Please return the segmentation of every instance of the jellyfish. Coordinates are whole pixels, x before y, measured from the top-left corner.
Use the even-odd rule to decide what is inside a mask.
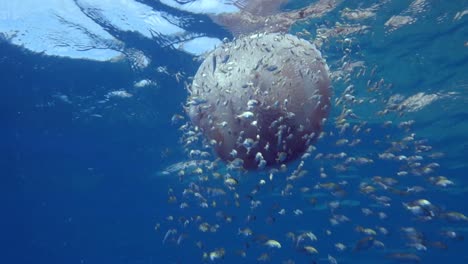
[[[309,42],[289,34],[275,33],[260,33],[242,37],[223,44],[209,54],[199,68],[189,89],[186,111],[195,127],[201,130],[220,158],[228,162],[239,164],[246,169],[256,169],[277,164],[282,164],[295,159],[307,150],[318,138],[323,128],[324,121],[328,115],[330,108],[331,91],[328,66],[318,50]]]

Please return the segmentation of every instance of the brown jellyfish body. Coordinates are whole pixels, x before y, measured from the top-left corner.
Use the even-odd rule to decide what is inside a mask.
[[[328,68],[320,53],[311,43],[288,34],[269,33],[246,36],[220,46],[208,55],[198,70],[191,86],[186,110],[193,124],[200,129],[213,146],[220,158],[228,162],[234,161],[247,169],[261,168],[272,165],[285,163],[298,157],[306,151],[310,145],[314,143],[322,130],[324,120],[329,114],[331,92]]]

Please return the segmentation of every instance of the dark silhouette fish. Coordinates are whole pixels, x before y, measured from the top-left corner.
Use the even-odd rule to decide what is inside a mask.
[[[374,245],[375,239],[375,238],[371,236],[358,240],[353,250],[354,252],[359,251],[366,250],[370,248]]]
[[[212,58],[213,69],[212,74],[214,74],[216,69],[217,62],[216,57],[216,55],[213,55]]]

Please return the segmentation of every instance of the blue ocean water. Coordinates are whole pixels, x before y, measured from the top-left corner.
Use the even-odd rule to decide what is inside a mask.
[[[347,20],[342,12],[372,7],[375,1],[343,2],[321,17],[300,21],[292,26],[289,32],[314,41],[321,31],[340,24],[362,25],[368,28],[355,34],[331,36],[319,47],[333,73],[343,71],[343,61],[364,61],[368,73],[360,77],[353,71],[349,83],[333,79],[334,99],[340,97],[344,89],[352,83],[356,88],[356,97],[369,101],[374,98],[379,101],[355,106],[354,111],[370,130],[360,135],[361,143],[352,147],[342,147],[335,144],[340,138],[355,139],[356,135],[349,130],[341,135],[333,119],[341,114],[342,106],[334,105],[324,131],[329,134],[318,141],[316,153],[339,153],[345,151],[349,157],[368,157],[374,159],[373,165],[351,166],[344,172],[332,168],[343,161],[310,158],[306,163],[308,174],[293,184],[297,187],[291,196],[281,196],[280,189],[289,182],[281,177],[261,188],[256,199],[263,203],[258,209],[251,209],[248,195],[266,172],[250,172],[243,176],[236,191],[241,196],[239,208],[230,199],[211,197],[218,204],[206,209],[194,205],[182,211],[179,206],[183,201],[196,205],[196,199],[184,196],[183,191],[192,182],[208,186],[223,186],[215,180],[206,184],[189,178],[180,183],[178,176],[160,173],[170,165],[189,160],[180,140],[183,134],[171,120],[174,114],[182,114],[188,94],[183,81],[190,82],[200,63],[187,41],[184,48],[175,44],[201,37],[212,38],[214,42],[233,38],[228,30],[214,23],[202,12],[192,12],[169,5],[167,1],[137,1],[151,10],[164,12],[168,20],[184,29],[184,33],[154,33],[148,37],[139,26],[132,30],[117,26],[117,20],[86,14],[112,37],[97,36],[98,29],[83,29],[77,21],[67,17],[60,23],[76,22],[67,26],[110,46],[88,46],[62,32],[56,27],[40,26],[62,11],[52,8],[61,1],[45,1],[49,7],[32,15],[26,12],[28,1],[14,5],[1,1],[0,29],[0,82],[2,87],[0,157],[2,212],[0,219],[0,263],[211,263],[285,263],[288,259],[300,263],[332,263],[328,256],[333,256],[340,263],[468,263],[466,220],[452,221],[443,215],[451,210],[468,216],[467,193],[468,73],[468,2],[459,1],[380,1],[373,17],[359,20]],[[402,163],[377,159],[390,146],[380,142],[399,142],[412,133],[432,150],[419,152],[424,157],[423,166],[435,161],[439,166],[428,175],[396,176],[395,172],[407,169]],[[369,183],[374,176],[392,177],[399,181],[398,189],[419,185],[425,188],[424,192],[414,194],[378,191],[378,195],[391,197],[390,206],[381,207],[360,189],[363,183]],[[403,208],[402,203],[425,198],[437,206],[435,219],[424,222]],[[406,106],[413,109],[378,115],[392,97],[399,103],[419,93],[435,97],[434,101]],[[385,227],[390,234],[374,236],[386,246],[353,250],[364,234],[356,231],[358,226],[374,229]],[[314,233],[319,240],[308,242],[318,250],[319,254],[306,254],[297,241],[292,241],[285,235],[292,231],[296,236],[306,230]],[[344,182],[345,196],[333,196],[323,189],[314,189],[317,184]],[[426,250],[412,247],[402,228],[415,227]],[[133,22],[148,16],[130,16],[132,9],[127,6],[128,16],[115,16],[129,25],[141,25]],[[397,14],[414,19],[411,23],[392,26],[388,21]],[[435,186],[430,177],[444,176],[454,183],[446,188]],[[421,260],[388,258],[395,252],[416,254]],[[291,1],[282,10],[292,10],[317,1]],[[344,215],[350,220],[335,226],[330,224],[330,214]],[[91,1],[69,1],[71,5],[80,3],[81,8],[94,4],[104,14],[107,9]],[[200,232],[199,225],[206,221],[211,226],[220,225],[216,232]],[[282,249],[264,247],[265,238],[281,241]],[[410,156],[416,154],[415,145],[408,144],[399,154]],[[383,79],[388,88],[370,92],[370,84],[377,83]],[[227,253],[221,258],[210,260],[209,253],[221,248]],[[409,131],[398,128],[398,123],[415,120]],[[111,3],[112,10],[117,10],[133,1]],[[237,231],[247,227],[255,232],[246,238]],[[140,88],[134,86],[141,80],[150,80],[152,85]],[[332,201],[341,201],[341,206],[336,211],[329,209]],[[325,167],[328,178],[318,178],[320,167]],[[444,231],[457,232],[455,239],[442,235]],[[339,241],[348,248],[341,253],[335,246]],[[370,208],[374,214],[365,217],[361,208]],[[130,96],[115,96],[114,91],[126,91]],[[303,195],[298,189],[305,186],[313,189]],[[376,212],[385,212],[387,218],[379,219]],[[139,66],[137,61],[149,60],[147,66]],[[430,159],[429,154],[442,153],[441,157]],[[217,171],[225,173],[225,166],[221,162]],[[294,209],[302,209],[303,215],[294,215]],[[277,213],[283,208],[288,212],[285,217]],[[161,29],[162,25],[152,24],[152,30]],[[383,126],[387,120],[394,121],[390,127]],[[168,201],[173,193],[178,202]],[[173,228],[177,234],[165,236]],[[299,162],[293,162],[289,167],[294,168]]]

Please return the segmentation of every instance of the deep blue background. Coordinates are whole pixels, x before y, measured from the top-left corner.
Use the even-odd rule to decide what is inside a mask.
[[[0,101],[0,173],[2,181],[0,185],[1,210],[0,219],[0,263],[198,263],[201,259],[200,252],[192,246],[182,247],[161,244],[165,230],[154,232],[154,226],[175,209],[167,203],[167,189],[177,184],[177,180],[157,177],[157,171],[174,162],[181,161],[178,128],[170,125],[172,114],[182,112],[182,105],[187,95],[182,85],[169,76],[157,75],[154,70],[157,65],[166,65],[171,72],[181,70],[192,76],[199,65],[188,55],[159,47],[150,41],[131,34],[120,33],[129,47],[135,46],[158,61],[147,70],[135,71],[125,62],[107,63],[46,57],[0,42],[0,86],[2,91]],[[393,61],[379,61],[389,46],[398,51],[399,36],[383,44],[378,40],[384,33],[377,31],[373,37],[363,37],[361,49],[367,49],[367,57],[370,62],[380,62],[379,73],[396,82],[395,89],[407,90],[413,87],[432,87],[432,92],[465,80],[465,86],[460,88],[461,96],[465,98],[454,103],[466,102],[466,79],[459,79],[468,70],[466,52],[450,64],[444,61],[439,66],[429,67],[440,62],[436,60],[426,61],[424,67],[428,71],[416,77],[410,72],[403,76],[390,66]],[[466,137],[432,138],[433,145],[441,151],[450,152],[453,145],[461,145],[461,151],[440,161],[442,166],[438,173],[453,178],[459,187],[456,192],[429,192],[425,195],[451,209],[467,213],[466,196]],[[450,241],[448,250],[431,249],[430,257],[423,256],[424,263],[467,263],[466,241]],[[137,92],[131,102],[115,100],[102,106],[99,102],[110,91],[132,87],[134,82],[149,77],[158,81],[158,88]],[[431,131],[436,120],[424,119],[418,125],[421,133],[429,136],[467,121],[466,110],[448,117],[448,124]],[[432,35],[445,36],[462,31],[467,24],[466,19],[444,33],[423,34],[422,38],[415,37],[414,44],[438,39]],[[274,225],[262,225],[260,232],[284,234],[293,223],[277,221]],[[207,20],[204,28],[192,28],[221,38],[230,35]],[[230,246],[231,232],[244,224],[243,219],[236,219],[231,229],[216,234]],[[438,223],[426,227],[427,234],[449,224],[466,231],[466,224]],[[412,53],[422,47],[415,45],[407,48],[409,53],[402,51],[398,60],[413,58]],[[396,210],[391,222],[407,221],[409,217]],[[327,219],[304,219],[318,230]],[[374,138],[382,138],[380,124],[371,125]],[[302,205],[296,200],[284,200],[282,206],[293,208]],[[343,258],[354,264],[360,256],[347,252]],[[337,229],[345,237],[357,236],[352,229]],[[73,103],[68,104],[56,98],[56,94],[66,94]],[[200,239],[209,242],[215,235],[203,235],[192,237],[193,241]],[[276,202],[275,197],[265,197],[263,202],[273,206]],[[298,253],[297,264],[312,260]],[[245,263],[256,263],[257,254],[245,259]],[[102,114],[103,118],[92,118],[87,111],[92,108],[91,113]],[[398,232],[388,239],[389,243],[397,243]],[[379,171],[357,171],[366,175],[376,175]],[[355,154],[364,153],[370,145],[355,150]],[[329,60],[338,55],[330,48]],[[333,151],[326,141],[320,147]],[[370,256],[381,257],[375,252],[365,252]],[[433,79],[427,78],[436,72],[441,73]],[[287,259],[287,253],[274,253]],[[467,106],[454,105],[453,109],[460,109]],[[329,15],[328,19],[336,18],[337,13]],[[353,211],[346,214],[353,219]],[[197,259],[186,260],[195,255]]]

